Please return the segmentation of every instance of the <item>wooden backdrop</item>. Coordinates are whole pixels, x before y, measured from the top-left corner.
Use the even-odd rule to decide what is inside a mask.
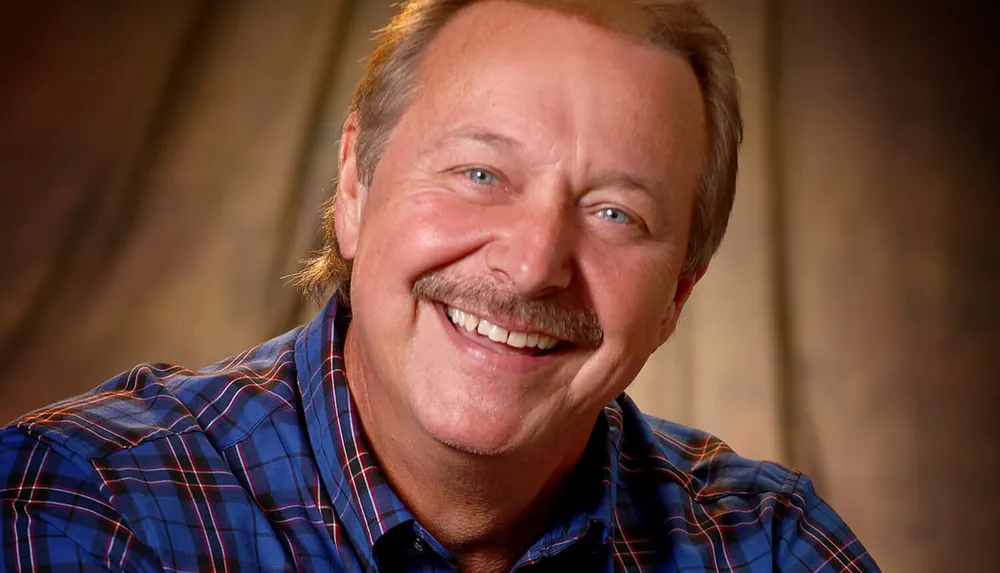
[[[1000,199],[1000,57],[995,47],[1000,3],[839,0],[708,0],[708,7],[733,38],[748,120],[739,193],[729,236],[669,345],[655,355],[631,391],[648,411],[714,431],[746,455],[779,460],[809,472],[887,571],[986,571],[995,563],[989,545],[996,536],[1000,390],[995,380],[1000,337],[1000,233],[996,229]],[[305,321],[313,312],[283,280],[315,243],[318,205],[331,192],[339,127],[373,30],[390,15],[389,1],[51,0],[0,4],[0,184],[5,205],[0,218],[0,420],[86,389],[141,360],[205,365]]]

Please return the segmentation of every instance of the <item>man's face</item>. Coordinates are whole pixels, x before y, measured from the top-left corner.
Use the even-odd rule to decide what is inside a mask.
[[[651,353],[668,338],[694,279],[681,277],[699,172],[705,150],[704,117],[696,78],[684,60],[563,14],[514,3],[486,2],[465,9],[443,29],[425,53],[414,98],[392,133],[368,190],[357,183],[352,126],[347,130],[336,216],[338,238],[343,256],[354,260],[351,295],[356,371],[374,408],[388,408],[411,429],[467,452],[498,453],[588,433],[599,410],[631,382]]]

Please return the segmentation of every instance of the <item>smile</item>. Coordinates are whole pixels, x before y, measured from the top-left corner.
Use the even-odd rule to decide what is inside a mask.
[[[531,333],[505,329],[473,314],[447,305],[446,313],[453,324],[458,328],[463,328],[470,333],[476,333],[494,342],[508,346],[515,349],[531,349],[536,348],[543,351],[552,349],[560,342],[557,338],[541,333]]]

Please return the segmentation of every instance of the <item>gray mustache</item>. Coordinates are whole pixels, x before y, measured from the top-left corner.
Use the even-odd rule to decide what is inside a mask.
[[[571,307],[552,298],[538,299],[524,299],[501,288],[495,282],[479,279],[460,279],[437,272],[421,276],[414,284],[412,291],[415,296],[427,300],[444,302],[475,314],[510,318],[522,323],[532,325],[532,329],[584,347],[598,347],[603,339],[603,331],[593,308]]]

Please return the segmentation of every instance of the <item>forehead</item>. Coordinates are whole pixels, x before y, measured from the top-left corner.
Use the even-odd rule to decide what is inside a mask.
[[[494,129],[522,142],[531,150],[565,156],[569,145],[587,161],[628,162],[633,169],[650,173],[666,169],[686,176],[684,167],[700,166],[705,150],[704,117],[698,81],[684,58],[564,12],[517,2],[487,1],[463,9],[447,23],[426,49],[419,68],[415,96],[403,119],[417,122],[417,133],[425,135],[475,127]]]
[[[645,10],[629,0],[514,0],[526,5],[552,9],[565,13],[577,15],[595,23],[599,23],[622,34],[636,38],[644,39],[649,38],[654,27],[649,15]]]

